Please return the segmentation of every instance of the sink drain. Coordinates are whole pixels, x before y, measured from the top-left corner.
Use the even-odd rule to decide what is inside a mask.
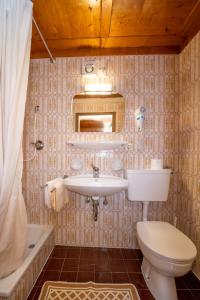
[[[35,247],[35,244],[31,244],[27,247],[31,249]]]

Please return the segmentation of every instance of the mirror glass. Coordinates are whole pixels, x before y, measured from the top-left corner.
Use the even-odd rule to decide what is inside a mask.
[[[76,122],[76,126],[78,126],[78,128],[76,128],[76,131],[81,132],[114,132],[115,130],[115,113],[106,113],[102,112],[104,113],[76,113],[76,118],[77,118]]]
[[[88,94],[80,94],[73,97],[73,105],[74,127],[76,132],[118,132],[122,130],[124,119],[124,115],[125,105],[123,97],[119,94],[114,94],[104,95],[98,94],[94,95]]]

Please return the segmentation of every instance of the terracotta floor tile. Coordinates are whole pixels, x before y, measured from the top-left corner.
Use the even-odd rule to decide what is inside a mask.
[[[95,249],[97,249],[97,252],[107,253],[107,255],[110,248],[107,248],[99,247]]]
[[[195,300],[199,300],[200,298],[200,290],[199,289],[197,290],[190,290],[190,291],[193,296]]]
[[[120,273],[115,272],[113,273],[112,274],[112,279],[114,283],[127,283],[129,282],[129,278],[127,273],[122,273],[124,272]]]
[[[55,248],[51,254],[51,257],[58,258],[65,258],[67,255],[67,249],[63,247],[61,248]]]
[[[135,288],[142,289],[148,289],[145,282],[142,274],[140,273],[128,273],[129,277],[129,282],[134,284],[137,287]]]
[[[38,300],[42,287],[38,287],[33,299],[31,300]]]
[[[61,269],[63,265],[64,259],[56,258],[49,258],[46,265],[45,266],[45,270],[61,270]]]
[[[111,260],[110,261],[110,270],[113,272],[126,272],[126,267],[123,259],[119,260],[120,259],[113,259]]]
[[[96,250],[95,253],[95,260],[98,261],[101,259],[103,259],[107,260],[109,257],[108,250],[107,248],[103,249],[105,248],[100,248]]]
[[[72,282],[76,281],[83,282],[92,281],[109,283],[114,282],[129,282],[134,284],[138,289],[141,299],[142,300],[152,300],[154,299],[148,289],[141,273],[142,254],[140,250],[111,248],[113,249],[103,248],[73,247],[58,245],[54,249],[35,285],[30,295],[27,300],[38,300],[41,288],[41,287],[45,281],[68,281]],[[178,300],[200,300],[200,282],[194,274],[191,272],[184,276],[176,279],[176,284],[178,291]]]
[[[77,278],[77,272],[61,272],[60,277],[60,279],[58,280],[62,281],[75,282]]]
[[[76,258],[76,259],[80,258],[81,248],[79,247],[71,247],[67,249],[67,253],[66,257],[69,258]]]
[[[102,283],[110,283],[114,282],[112,280],[112,276],[111,272],[96,272],[95,275],[95,282]]]
[[[94,272],[78,272],[77,277],[77,282],[83,282],[94,281]]]
[[[79,266],[79,271],[83,271],[87,272],[89,271],[94,272],[95,268],[95,267],[94,263],[87,259],[80,259]]]
[[[60,245],[56,245],[55,244],[54,249],[68,249],[68,246]]]
[[[33,299],[38,287],[36,287],[34,286],[29,295],[27,299],[28,300],[33,300]]]
[[[141,266],[142,264],[143,259],[138,259],[138,260],[140,264]]]
[[[44,271],[42,271],[39,276],[35,284],[35,286],[41,286],[41,282],[43,277]]]
[[[137,253],[138,259],[143,259],[143,255],[140,249],[135,249],[136,253]]]
[[[108,254],[110,259],[123,259],[123,257],[122,250],[117,248],[112,248],[108,249]]]
[[[95,271],[98,271],[107,272],[111,271],[111,267],[110,262],[108,259],[101,259],[103,258],[99,259],[98,261],[95,261]]]
[[[45,281],[59,281],[60,275],[60,271],[48,271],[48,270],[44,272],[43,275],[43,276],[40,282],[40,286],[42,286],[43,285]]]
[[[195,300],[195,298],[194,298],[189,290],[177,290],[177,292],[178,300]]]
[[[184,281],[183,277],[177,277],[179,278],[175,278],[176,286],[177,289],[188,289],[186,285],[185,280]]]
[[[141,300],[155,300],[155,299],[151,294],[149,290],[145,289],[143,290],[138,290],[138,292],[140,296]]]
[[[128,260],[124,260],[127,272],[137,272],[141,273],[141,266],[139,262],[139,260],[134,260],[126,259]]]
[[[138,259],[137,252],[137,250],[135,249],[120,249],[122,250],[123,258],[126,259]]]
[[[200,289],[200,282],[196,276],[191,272],[188,273],[182,277],[185,282],[186,286],[190,289]]]
[[[50,256],[43,267],[43,270],[41,271],[45,270],[48,264],[49,260],[51,257],[52,256]]]
[[[66,246],[67,249],[71,250],[76,249],[76,250],[80,250],[84,247],[78,246]]]
[[[78,271],[79,265],[79,261],[80,261],[79,259],[67,258],[64,260],[63,269],[62,267],[62,272],[65,271]]]
[[[82,248],[81,251],[80,258],[82,259],[86,259],[91,261],[94,262],[96,261],[96,256],[97,252],[96,252],[95,248]]]

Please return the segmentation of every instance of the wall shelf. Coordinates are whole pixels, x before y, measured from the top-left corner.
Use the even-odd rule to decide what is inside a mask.
[[[112,150],[125,145],[127,144],[127,142],[121,141],[87,141],[81,142],[71,141],[67,143],[69,144],[76,147],[84,149],[96,150],[100,151],[107,150]]]

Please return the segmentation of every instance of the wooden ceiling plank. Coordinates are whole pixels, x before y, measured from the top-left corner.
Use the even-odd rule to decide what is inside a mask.
[[[102,38],[102,44],[101,48],[119,48],[148,47],[149,45],[156,46],[176,46],[180,44],[181,40],[179,36],[173,35],[166,36],[143,36],[121,37],[112,37]],[[56,44],[54,39],[52,40],[48,40],[48,45],[52,51],[53,50],[61,51],[62,49],[81,48],[99,48],[99,42],[100,38],[84,38],[80,39],[62,39],[56,41]],[[32,51],[36,51],[36,52],[40,51],[43,46],[40,41],[32,41]]]
[[[52,52],[57,51],[61,51],[67,49],[73,49],[78,48],[76,49],[85,48],[99,48],[99,38],[91,39],[86,38],[84,39],[68,39],[58,40],[55,44],[55,41],[53,40],[48,40],[48,46],[50,47],[51,51]],[[43,50],[43,46],[41,42],[42,41],[36,41],[32,42],[32,52],[39,52]]]
[[[118,47],[116,48],[126,47],[124,48],[131,47],[129,48],[138,47],[148,47],[149,45],[158,47],[159,46],[176,46],[180,44],[181,42],[181,38],[175,35],[170,35],[166,36],[142,36],[122,37],[114,37],[102,38],[102,47],[105,48],[113,48]]]
[[[34,16],[37,21],[39,26],[47,39],[57,38],[86,37],[94,36],[97,37],[100,35],[100,0],[62,0],[34,0]]]
[[[200,3],[200,0],[197,0],[197,1],[193,8],[188,15],[184,22],[183,27],[182,25],[182,30],[180,31],[185,32],[183,31],[187,30],[188,24],[190,24],[193,16],[194,16],[196,12],[198,12],[199,7]]]
[[[108,37],[110,34],[110,30],[111,20],[112,12],[113,0],[102,0],[101,3],[101,17],[100,32],[100,36],[103,37]]]
[[[43,35],[54,55],[63,56],[64,54],[68,56],[97,55],[144,54],[156,54],[165,53],[178,53],[190,40],[200,28],[199,15],[200,17],[200,0],[95,0],[34,0],[34,16]],[[32,46],[32,56],[46,56],[44,48],[37,34],[33,27]]]
[[[194,36],[196,34],[197,34],[200,29],[200,0],[198,0],[196,4],[191,12],[188,16],[188,17],[185,21],[181,31],[180,34],[183,39],[183,41],[180,46],[181,50],[183,50],[189,42]]]
[[[113,9],[111,25],[110,35],[114,36],[118,35],[122,36],[135,35],[141,35],[146,34],[153,35],[178,34],[182,27],[184,21],[187,16],[190,12],[197,0],[146,0],[141,2],[141,6],[137,10],[133,0],[115,0],[113,3]]]

